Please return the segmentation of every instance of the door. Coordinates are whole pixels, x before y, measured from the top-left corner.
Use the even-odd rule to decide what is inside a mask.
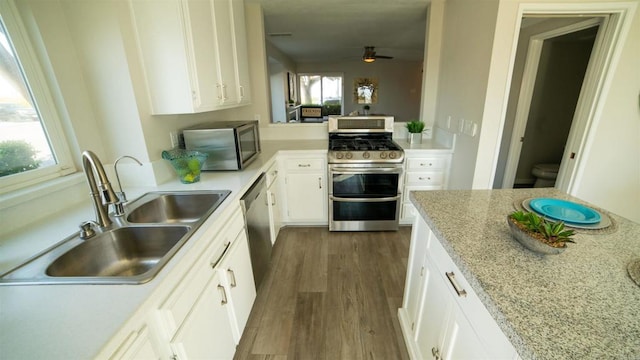
[[[533,165],[543,163],[561,164],[566,156],[565,147],[572,128],[580,128],[580,124],[574,124],[574,117],[580,123],[587,120],[576,116],[584,82],[601,21],[600,17],[585,21],[558,19],[546,20],[533,29],[556,27],[555,29],[531,35],[535,30],[522,28],[519,42],[528,41],[528,47],[519,43],[513,78],[512,89],[517,89],[510,95],[498,165],[495,187],[510,188],[515,187],[530,187],[535,180],[531,172]],[[574,24],[560,26],[555,24],[565,24],[569,20]],[[518,65],[523,63],[523,70],[519,70]]]
[[[224,284],[229,296],[227,309],[232,320],[232,327],[236,344],[238,344],[250,314],[256,295],[255,286],[247,238],[243,230],[238,236],[224,261],[220,264],[219,269],[223,274]]]
[[[232,325],[227,311],[228,301],[228,294],[221,283],[219,273],[215,271],[189,314],[170,343],[172,349],[177,358],[182,360],[191,359],[232,359],[235,352],[235,342],[232,334]]]

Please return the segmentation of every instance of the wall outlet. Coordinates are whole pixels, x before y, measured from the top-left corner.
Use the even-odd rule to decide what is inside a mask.
[[[173,148],[177,148],[179,145],[178,135],[176,131],[172,131],[169,133],[170,137],[171,147]]]
[[[448,117],[447,115],[446,122],[446,127],[447,129],[451,129],[451,120],[452,118],[450,114]]]

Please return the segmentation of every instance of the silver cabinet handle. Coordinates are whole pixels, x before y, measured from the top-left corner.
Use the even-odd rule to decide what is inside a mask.
[[[319,189],[322,189],[322,179],[320,176],[318,179]]]
[[[229,247],[231,244],[231,242],[227,242],[225,245],[224,249],[221,254],[216,260],[211,262],[210,264],[212,268],[215,268],[224,256],[229,248]]]
[[[235,275],[233,270],[229,268],[227,271],[231,276],[231,281],[230,285],[232,288],[237,286],[236,279]]]
[[[218,94],[217,98],[222,101],[223,99],[222,87],[220,83],[216,84],[216,88],[218,89]]]
[[[218,284],[218,289],[221,290],[223,298],[221,301],[221,305],[226,305],[228,301],[227,300],[227,296],[225,288],[222,285]]]
[[[311,167],[311,164],[298,164],[298,167],[304,167],[302,168]]]
[[[429,177],[419,177],[419,180],[431,180],[431,178]]]
[[[244,88],[243,86],[239,86],[240,97],[241,99],[244,98],[245,94],[244,96]]]
[[[452,272],[445,272],[446,275],[449,281],[453,287],[459,297],[466,297],[467,293],[464,289],[460,288],[460,287],[455,279],[455,274]]]
[[[432,353],[433,357],[437,360],[439,360],[441,359],[439,349],[438,349],[435,347],[432,348]]]
[[[270,205],[275,206],[276,204],[276,198],[274,193],[271,193],[272,200],[272,204]]]
[[[425,163],[420,163],[420,166],[424,167],[425,166],[429,166],[429,167],[433,166],[432,163],[427,163],[429,164]]]

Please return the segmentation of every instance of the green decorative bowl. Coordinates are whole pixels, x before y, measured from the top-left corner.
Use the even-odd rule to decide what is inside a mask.
[[[208,154],[192,150],[176,149],[162,151],[162,158],[169,161],[173,167],[182,183],[187,184],[198,182],[200,179],[201,168],[208,157]]]

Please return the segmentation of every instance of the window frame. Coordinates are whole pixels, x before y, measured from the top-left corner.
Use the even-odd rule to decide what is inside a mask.
[[[302,91],[300,78],[303,76],[317,76],[321,77],[320,83],[321,85],[321,102],[325,94],[324,93],[322,83],[322,78],[327,77],[340,77],[341,79],[342,90],[341,103],[341,113],[344,113],[345,99],[345,78],[344,73],[334,72],[306,72],[297,74],[299,84],[297,89],[298,93],[299,101],[301,101],[301,95]],[[325,105],[321,103],[320,105]]]
[[[76,172],[70,149],[59,114],[49,87],[40,61],[32,45],[28,34],[14,1],[0,1],[0,17],[14,51],[39,115],[41,123],[46,134],[57,163],[53,165],[7,176],[0,178],[0,195],[22,189]]]

